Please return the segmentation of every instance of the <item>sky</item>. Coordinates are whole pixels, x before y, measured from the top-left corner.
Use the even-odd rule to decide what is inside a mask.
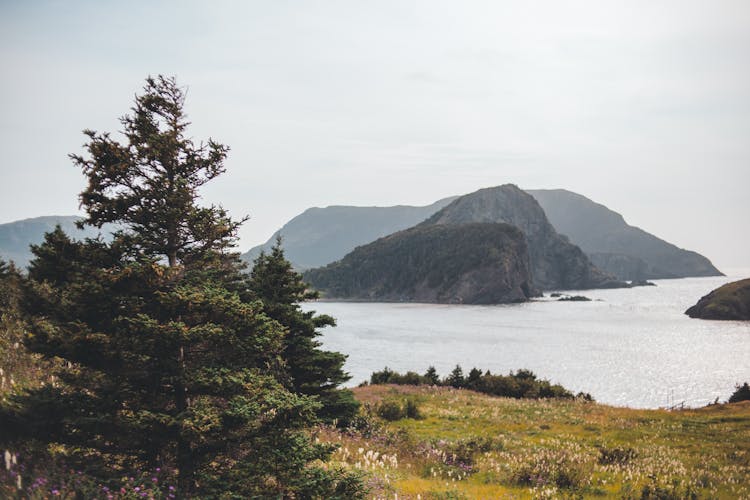
[[[171,75],[187,88],[186,110],[192,122],[189,134],[197,141],[212,138],[230,147],[226,173],[203,189],[204,202],[222,204],[235,217],[250,215],[240,234],[242,251],[268,239],[283,224],[309,207],[335,205],[426,205],[438,199],[510,182],[527,189],[563,188],[580,193],[622,214],[627,222],[710,258],[720,268],[750,268],[750,1],[606,1],[497,1],[321,0],[108,2],[0,0],[0,223],[38,216],[79,214],[77,197],[86,181],[67,155],[82,152],[83,128],[115,133],[148,75]]]

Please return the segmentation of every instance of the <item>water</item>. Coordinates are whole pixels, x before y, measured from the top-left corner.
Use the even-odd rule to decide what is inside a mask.
[[[591,393],[597,401],[613,405],[646,408],[666,407],[683,402],[688,406],[702,406],[718,398],[724,402],[733,391],[736,382],[750,381],[750,322],[705,321],[690,318],[682,313],[702,296],[724,283],[749,276],[747,272],[729,277],[655,280],[657,287],[573,292],[593,298],[593,302],[560,302],[544,299],[522,304],[490,306],[415,304],[318,302],[304,306],[337,318],[338,327],[324,330],[322,338],[324,348],[348,354],[346,368],[353,377],[350,386],[369,379],[371,373],[386,366],[401,372],[411,370],[422,373],[433,364],[444,377],[459,363],[466,374],[471,367],[502,373],[521,368],[531,369],[538,375],[573,390]]]

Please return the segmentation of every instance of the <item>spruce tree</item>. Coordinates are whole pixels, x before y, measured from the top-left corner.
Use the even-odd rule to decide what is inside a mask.
[[[150,467],[174,467],[178,473],[178,496],[264,497],[359,496],[359,482],[350,475],[309,466],[310,462],[327,457],[331,447],[312,444],[308,431],[319,405],[312,398],[291,393],[278,381],[283,374],[284,329],[262,312],[263,304],[242,298],[242,264],[232,250],[240,222],[231,220],[221,206],[199,206],[199,188],[225,171],[223,163],[229,148],[210,140],[197,146],[186,134],[187,122],[183,110],[185,93],[172,78],[148,78],[142,95],[137,96],[131,114],[121,118],[125,140],[122,144],[108,135],[86,130],[88,156],[71,155],[89,181],[79,200],[87,215],[82,224],[99,227],[110,222],[121,228],[110,244],[100,240],[73,241],[58,228],[33,250],[25,303],[29,331],[25,343],[32,351],[67,361],[59,373],[61,383],[22,393],[0,409],[0,440],[5,445],[31,440],[65,447],[67,459],[106,479],[114,469],[127,472]]]
[[[440,379],[435,367],[430,365],[424,375],[424,378],[428,384],[433,385],[440,385]]]
[[[445,380],[444,385],[450,386],[456,388],[460,388],[464,387],[465,383],[465,378],[463,374],[463,371],[460,365],[456,365],[456,366]]]
[[[313,311],[302,311],[300,303],[318,298],[318,292],[308,288],[300,273],[296,272],[284,255],[281,238],[277,237],[276,243],[268,254],[264,252],[255,260],[249,282],[251,293],[264,304],[264,311],[287,329],[283,344],[282,356],[286,364],[286,387],[293,392],[313,396],[323,405],[318,412],[319,417],[326,422],[336,421],[345,426],[356,413],[359,406],[351,391],[338,387],[351,378],[342,368],[347,357],[340,353],[320,349],[321,343],[315,338],[320,336],[319,329],[328,326],[335,326],[335,319],[327,315],[318,315]]]
[[[482,372],[478,368],[474,367],[470,371],[465,381],[466,387],[473,389],[478,389],[481,382]]]

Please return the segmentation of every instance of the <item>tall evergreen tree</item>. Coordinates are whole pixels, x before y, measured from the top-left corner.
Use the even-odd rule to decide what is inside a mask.
[[[342,424],[347,424],[356,413],[359,406],[350,390],[338,388],[351,377],[342,369],[347,356],[340,353],[322,350],[320,342],[315,338],[320,336],[319,329],[328,326],[335,326],[335,319],[328,315],[318,315],[313,311],[302,311],[300,303],[318,298],[318,292],[308,288],[301,275],[293,269],[291,264],[285,257],[280,236],[268,255],[264,252],[255,260],[249,282],[251,293],[264,304],[264,311],[287,329],[283,345],[282,357],[286,363],[286,387],[293,392],[316,397],[322,405],[317,414],[326,422],[336,420]]]
[[[29,321],[26,345],[33,351],[68,361],[70,368],[60,371],[61,384],[26,392],[0,409],[0,441],[7,444],[27,438],[65,446],[70,458],[93,472],[113,467],[131,470],[149,466],[174,466],[178,472],[179,496],[255,497],[359,495],[358,482],[350,476],[309,466],[311,461],[326,457],[331,448],[312,444],[307,430],[319,405],[312,398],[288,392],[278,380],[283,374],[284,329],[263,314],[261,302],[243,300],[241,264],[232,249],[240,222],[232,221],[221,207],[198,205],[199,188],[222,173],[228,148],[211,140],[196,146],[185,134],[184,92],[172,78],[148,78],[142,95],[137,96],[131,114],[121,119],[126,142],[117,142],[108,135],[86,130],[88,156],[71,155],[89,180],[80,201],[88,216],[82,223],[98,227],[111,222],[122,228],[110,244],[99,240],[73,241],[58,228],[33,250],[36,257],[30,268],[26,309]]]
[[[433,385],[440,385],[440,379],[435,367],[430,365],[424,375],[424,377],[427,383]]]
[[[456,366],[444,381],[444,385],[453,386],[451,387],[460,388],[464,387],[466,381],[464,376],[463,371],[460,365],[456,365]]]

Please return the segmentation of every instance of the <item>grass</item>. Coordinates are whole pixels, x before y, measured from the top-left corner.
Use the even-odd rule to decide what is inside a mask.
[[[380,385],[357,388],[354,393],[366,408],[373,408],[368,421],[346,431],[322,428],[317,438],[341,444],[329,463],[363,471],[370,489],[371,498],[417,498],[421,499],[462,498],[728,498],[750,498],[750,402],[679,411],[627,409],[574,400],[521,400],[493,397],[469,391],[448,388]],[[387,422],[376,417],[374,409],[384,401],[404,402],[408,399],[418,403],[421,418]]]

